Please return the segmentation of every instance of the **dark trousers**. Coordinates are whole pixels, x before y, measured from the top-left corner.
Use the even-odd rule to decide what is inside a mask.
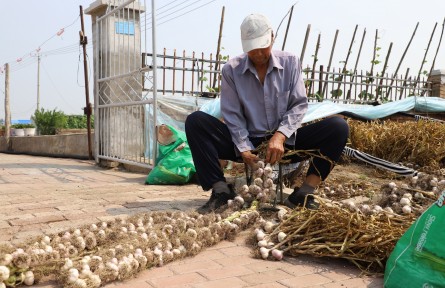
[[[235,146],[232,141],[230,133],[226,125],[218,119],[202,111],[196,111],[188,116],[185,123],[185,130],[189,146],[191,150],[195,167],[200,184],[205,191],[211,189],[213,184],[219,181],[225,181],[224,174],[220,166],[219,159],[239,161],[235,152]],[[339,117],[333,117],[300,127],[297,131],[295,146],[290,147],[285,147],[296,150],[318,150],[320,154],[330,159],[331,161],[318,157],[313,157],[308,169],[307,175],[314,174],[320,176],[323,181],[329,174],[333,167],[333,162],[338,161],[345,146],[349,133],[349,129],[345,120]],[[267,138],[249,138],[255,147],[261,144]],[[303,160],[300,156],[292,156],[293,163]]]

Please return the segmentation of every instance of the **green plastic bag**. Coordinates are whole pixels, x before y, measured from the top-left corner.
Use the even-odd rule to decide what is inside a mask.
[[[188,145],[185,133],[177,130],[168,125],[164,125],[164,127],[168,127],[173,134],[173,135],[168,138],[174,142],[168,143],[160,144],[158,157],[156,160],[155,167],[151,170],[146,179],[145,184],[185,184],[190,180],[196,171],[194,165],[190,149]]]
[[[438,200],[421,215],[404,234],[397,243],[386,264],[384,279],[384,287],[390,288],[393,287],[410,287],[428,288],[445,287],[445,189]]]

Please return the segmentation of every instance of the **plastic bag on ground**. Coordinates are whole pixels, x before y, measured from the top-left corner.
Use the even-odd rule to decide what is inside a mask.
[[[384,287],[388,288],[395,287],[411,287],[428,288],[445,287],[445,246],[444,242],[445,236],[445,189],[438,200],[421,215],[411,226],[399,240],[386,263],[384,279]]]
[[[184,132],[179,131],[168,125],[162,125],[158,127],[157,137],[159,144],[159,150],[158,157],[156,160],[155,166],[148,175],[145,182],[147,184],[184,184],[190,181],[190,180],[196,171],[194,165],[190,149]]]

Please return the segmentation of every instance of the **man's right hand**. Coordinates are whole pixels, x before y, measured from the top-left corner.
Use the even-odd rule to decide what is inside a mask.
[[[254,154],[250,151],[243,151],[245,152],[241,152],[241,156],[243,160],[243,162],[250,166],[250,167],[254,167],[254,165],[261,159],[255,154]]]

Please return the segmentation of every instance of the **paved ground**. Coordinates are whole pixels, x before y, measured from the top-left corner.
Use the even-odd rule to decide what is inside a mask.
[[[58,232],[69,228],[117,217],[125,217],[135,213],[171,209],[189,210],[200,206],[207,200],[208,194],[195,185],[177,186],[158,186],[144,185],[146,174],[129,172],[118,169],[104,169],[97,166],[91,161],[5,154],[0,154],[0,243],[9,243],[18,244],[24,241],[27,237]],[[245,244],[246,233],[244,231],[234,242],[224,241],[203,251],[195,257],[173,262],[164,266],[145,271],[136,278],[122,282],[110,283],[107,287],[260,287],[382,287],[382,278],[360,277],[360,271],[347,262],[336,259],[321,259],[304,256],[295,258],[289,257],[280,262],[259,260],[251,257],[252,249]],[[49,282],[36,285],[40,287],[57,287],[56,283]]]

